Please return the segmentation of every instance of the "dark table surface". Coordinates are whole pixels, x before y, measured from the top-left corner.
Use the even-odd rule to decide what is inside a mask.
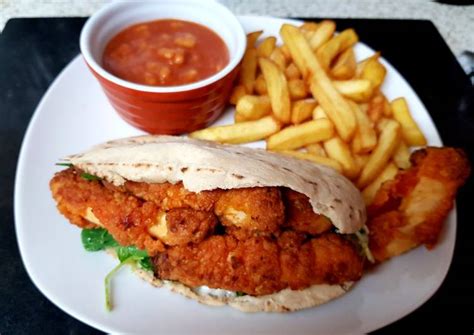
[[[34,111],[42,96],[57,75],[79,51],[78,37],[85,18],[42,18],[38,19],[14,19],[9,21],[0,37],[0,155],[2,162],[0,166],[0,241],[0,334],[34,334],[38,333],[59,334],[89,334],[100,333],[61,311],[37,290],[26,273],[19,254],[14,228],[13,207],[14,178],[18,155],[25,130]],[[427,21],[343,19],[337,21],[338,29],[354,27],[362,40],[374,49],[382,51],[383,56],[401,72],[420,97],[433,118],[445,145],[461,147],[467,151],[470,158],[474,162],[474,128],[473,87],[444,41],[432,23]],[[458,225],[456,246],[452,265],[444,282],[436,294],[417,310],[400,320],[379,330],[380,333],[400,333],[421,328],[425,334],[436,334],[444,330],[456,330],[471,334],[474,330],[473,317],[465,317],[465,311],[474,311],[474,245],[472,241],[474,216],[467,208],[474,198],[474,183],[472,177],[459,193],[457,205],[458,213]]]

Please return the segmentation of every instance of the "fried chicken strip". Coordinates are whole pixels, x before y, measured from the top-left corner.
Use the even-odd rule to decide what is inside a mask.
[[[294,191],[290,189],[284,189],[282,193],[284,197],[286,208],[286,219],[285,226],[289,227],[297,231],[315,235],[320,234],[332,228],[332,223],[324,216],[314,213],[313,209],[309,201],[309,198],[303,194]]]
[[[93,228],[99,226],[106,228],[113,237],[122,245],[134,245],[141,249],[146,249],[149,254],[153,255],[165,250],[164,244],[174,245],[192,242],[197,243],[201,241],[211,233],[216,225],[217,219],[213,213],[189,208],[178,208],[165,212],[153,201],[146,201],[123,189],[115,188],[96,180],[89,181],[81,177],[79,172],[71,168],[57,173],[50,183],[51,190],[59,211],[73,223],[82,228]]]
[[[165,212],[163,211],[158,214],[158,224],[148,228],[149,233],[156,237],[161,239],[164,243],[170,246],[191,243],[198,243],[212,233],[217,223],[217,217],[211,212],[194,210],[187,208],[177,208]]]
[[[435,246],[447,215],[453,207],[456,194],[459,187],[463,185],[470,173],[470,166],[465,154],[462,150],[451,148],[428,148],[414,152],[411,157],[412,167],[407,170],[399,172],[394,180],[384,183],[377,193],[372,204],[368,208],[369,221],[367,225],[370,231],[369,246],[376,260],[380,262],[403,253],[411,249],[423,244],[429,249]]]
[[[304,236],[298,233],[289,231],[282,234],[277,241],[267,237],[254,237],[244,240],[239,240],[230,235],[212,236],[200,243],[177,246],[168,249],[154,258],[156,276],[163,279],[177,280],[191,287],[205,285],[210,287],[243,292],[253,295],[262,295],[274,293],[288,287],[295,289],[302,289],[314,284],[337,284],[357,280],[361,277],[363,261],[352,244],[339,235],[332,233],[327,233],[305,242]]]
[[[178,208],[191,208],[195,210],[206,211],[213,211],[215,203],[220,196],[221,192],[220,190],[207,191],[196,193],[186,190],[181,182],[175,184],[167,183],[153,184],[127,181],[124,186],[125,189],[140,198],[153,202],[159,206],[164,210],[168,210]]]
[[[215,205],[215,213],[224,226],[241,228],[247,230],[270,233],[277,231],[283,223],[285,219],[285,210],[279,189],[274,187],[256,187],[252,188],[246,188],[225,190],[218,199]]]

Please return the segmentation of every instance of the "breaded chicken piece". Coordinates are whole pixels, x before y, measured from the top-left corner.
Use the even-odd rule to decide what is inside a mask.
[[[362,275],[363,265],[363,260],[352,243],[336,233],[326,233],[310,241],[314,255],[313,267],[314,275],[318,280],[316,283],[321,283],[338,284],[347,281],[354,281],[360,279]]]
[[[96,182],[87,182],[82,178],[80,178],[78,173],[74,168],[70,168],[57,173],[50,182],[50,187],[53,197],[56,201],[58,210],[62,214],[72,223],[81,228],[92,228],[96,227],[96,223],[92,222],[92,213],[89,208],[88,203],[89,199],[97,198],[103,194],[100,183]],[[86,219],[87,213],[91,220]]]
[[[284,207],[279,188],[271,187],[257,187],[253,188],[246,188],[226,190],[220,196],[215,205],[215,213],[218,217],[221,223],[225,226],[233,227],[234,226],[248,230],[272,233],[278,230],[285,220]]]
[[[332,224],[329,219],[321,215],[314,213],[313,209],[309,201],[309,198],[303,194],[297,192],[287,188],[282,190],[284,201],[286,208],[286,219],[285,226],[298,231],[314,235],[320,234],[331,229],[332,228]]]
[[[369,246],[376,260],[380,262],[403,253],[422,244],[430,249],[435,246],[442,228],[443,223],[453,206],[457,190],[466,180],[470,172],[469,163],[463,151],[452,148],[428,148],[414,152],[411,157],[412,167],[407,170],[399,172],[394,180],[384,183],[377,193],[372,204],[368,208],[369,220],[367,224],[370,232]]]
[[[149,228],[148,231],[154,236],[158,238],[168,245],[177,245],[191,243],[199,243],[206,237],[212,233],[217,223],[217,219],[213,212],[200,211],[187,208],[178,208],[164,212],[160,212],[158,215],[157,224]]]
[[[196,193],[186,190],[181,182],[175,184],[167,183],[153,184],[127,181],[124,186],[125,189],[138,197],[146,200],[155,202],[162,210],[168,210],[178,208],[189,208],[202,211],[213,211],[214,205],[221,193],[221,190],[205,191]]]
[[[240,241],[231,236],[226,235],[220,236],[214,235],[200,243],[173,247],[155,257],[155,270],[158,278],[173,280],[177,280],[186,285],[193,287],[204,285],[214,288],[220,288],[235,291],[240,291],[257,295],[267,294],[279,290],[284,287],[280,280],[280,270],[278,258],[278,246],[268,239],[261,237]]]
[[[216,223],[216,217],[212,212],[196,211],[189,208],[182,208],[169,211],[165,216],[154,202],[142,200],[127,192],[109,186],[105,187],[101,181],[88,181],[81,177],[79,172],[72,168],[60,172],[51,180],[50,185],[54,198],[57,202],[59,211],[73,223],[83,228],[92,228],[98,225],[106,228],[120,245],[134,245],[141,249],[146,249],[151,256],[165,249],[164,243],[172,245],[200,242],[212,232]],[[165,219],[165,226],[159,226],[163,219]]]
[[[292,289],[302,289],[311,285],[314,280],[313,272],[314,255],[311,243],[304,243],[306,239],[304,234],[298,233],[294,231],[287,231],[278,237],[278,244],[280,247],[280,251],[281,281],[285,283]]]
[[[363,261],[353,244],[339,235],[334,233],[326,233],[321,235],[306,242],[304,242],[302,235],[293,231],[287,231],[282,234],[278,240],[278,243],[281,248],[280,260],[282,275],[282,281],[286,283],[292,289],[302,289],[314,284],[339,284],[349,281],[355,281],[361,278],[363,267]]]
[[[244,240],[238,240],[232,236],[227,235],[219,236],[214,235],[200,243],[173,247],[168,249],[154,258],[156,276],[163,279],[177,280],[191,287],[195,287],[205,285],[210,287],[243,292],[256,296],[274,293],[288,287],[296,289],[302,289],[311,285],[323,283],[335,284],[358,280],[362,274],[362,267],[363,261],[352,244],[338,235],[329,233],[305,242],[303,235],[293,232],[283,233],[277,241],[267,237],[254,237]]]
[[[81,177],[79,172],[72,168],[57,173],[51,181],[50,186],[54,198],[57,202],[59,211],[74,223],[87,228],[102,226],[110,233],[120,245],[134,245],[141,249],[146,249],[151,256],[160,251],[164,251],[163,243],[148,233],[148,227],[156,223],[156,217],[158,213],[158,208],[154,203],[141,201],[137,198],[121,192],[114,192],[103,186],[101,182],[96,180],[87,180]],[[80,216],[88,221],[87,225],[77,223],[75,218]]]

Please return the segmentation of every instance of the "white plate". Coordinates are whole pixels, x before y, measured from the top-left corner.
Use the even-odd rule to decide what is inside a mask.
[[[92,253],[84,251],[80,241],[80,231],[59,214],[51,197],[48,184],[55,171],[59,170],[55,163],[64,156],[84,150],[99,142],[142,133],[121,120],[113,110],[102,91],[81,58],[77,56],[61,73],[44,96],[31,121],[23,143],[17,170],[15,194],[15,213],[17,237],[24,264],[33,282],[49,299],[66,312],[88,324],[107,332],[202,333],[269,333],[273,334],[346,333],[363,333],[379,328],[408,314],[428,299],[440,286],[450,265],[455,241],[456,219],[453,210],[437,246],[431,253],[421,248],[387,262],[362,278],[352,291],[342,297],[320,307],[289,314],[245,314],[227,307],[211,307],[202,305],[167,290],[154,288],[131,273],[129,269],[123,270],[113,280],[114,311],[108,313],[104,307],[103,279],[117,261],[102,252]],[[390,100],[403,95],[407,100],[415,118],[431,145],[441,145],[440,138],[427,111],[410,86],[391,65],[383,61],[389,72],[382,90]],[[267,34],[277,35],[281,24],[290,20],[258,17],[240,17],[247,32],[264,28]],[[357,58],[361,59],[373,53],[371,49],[360,43],[356,47]],[[219,120],[219,124],[230,123],[233,117],[230,110]]]

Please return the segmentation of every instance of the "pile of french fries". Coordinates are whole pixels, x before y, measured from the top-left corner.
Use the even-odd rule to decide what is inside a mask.
[[[410,146],[426,146],[426,139],[411,116],[406,100],[402,97],[389,102],[380,89],[387,72],[377,53],[357,63],[353,49],[359,38],[353,29],[347,29],[335,35],[336,26],[333,21],[325,20],[318,23],[308,22],[298,27],[288,24],[281,25],[280,34],[283,44],[278,47],[276,36],[266,37],[257,44],[262,31],[251,32],[247,37],[247,49],[241,65],[240,76],[229,101],[236,105],[235,124],[208,128],[192,132],[190,136],[196,138],[234,144],[265,140],[268,150],[330,166],[352,180],[361,191],[367,204],[371,203],[377,191],[383,182],[394,178],[398,171],[409,167]]]

